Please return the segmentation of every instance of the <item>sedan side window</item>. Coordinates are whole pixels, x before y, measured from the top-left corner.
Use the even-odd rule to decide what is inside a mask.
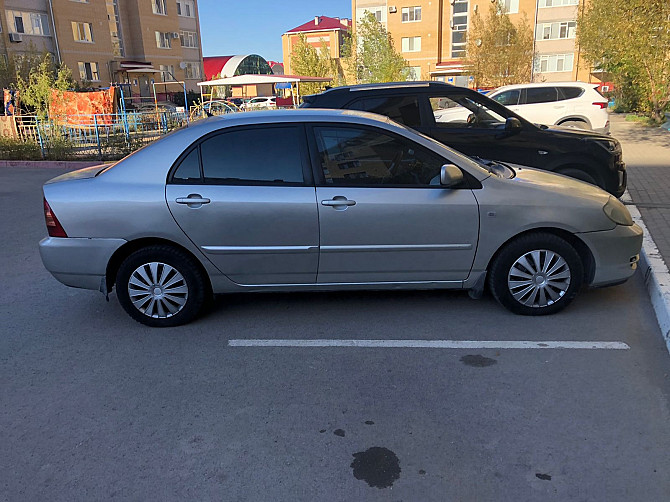
[[[387,116],[393,120],[409,127],[421,127],[421,121],[418,100],[416,96],[390,96],[392,97],[369,98],[359,99],[347,106],[348,109],[366,111]]]
[[[554,102],[558,100],[557,91],[556,87],[531,87],[526,89],[526,104],[533,104],[550,102]]]
[[[505,91],[497,95],[492,98],[493,99],[502,105],[507,106],[513,106],[518,104],[520,96],[520,90],[508,90],[510,91]]]
[[[217,135],[203,141],[200,147],[204,179],[206,183],[243,184],[249,182],[266,184],[285,183],[304,183],[302,164],[300,130],[294,126],[281,127],[265,127],[234,130]]]
[[[445,161],[438,155],[418,145],[372,129],[327,127],[316,127],[315,131],[321,167],[327,185],[340,186],[363,186],[372,185],[414,187],[439,185],[440,170]]]
[[[183,159],[174,173],[172,178],[172,182],[178,184],[183,184],[196,183],[201,181],[200,163],[198,147],[196,147],[185,157]]]

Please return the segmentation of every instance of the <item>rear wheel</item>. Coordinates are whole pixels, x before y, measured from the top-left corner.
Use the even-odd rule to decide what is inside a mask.
[[[141,249],[133,253],[124,260],[119,269],[116,281],[116,290],[119,301],[126,312],[134,319],[143,324],[154,327],[169,327],[188,323],[200,313],[207,298],[206,281],[200,269],[190,256],[174,247],[157,245]]]
[[[583,283],[583,265],[577,252],[567,241],[555,235],[546,233],[537,233],[519,237],[505,246],[494,260],[490,267],[489,284],[493,295],[499,303],[514,313],[524,315],[543,315],[556,313],[564,308],[573,300]]]

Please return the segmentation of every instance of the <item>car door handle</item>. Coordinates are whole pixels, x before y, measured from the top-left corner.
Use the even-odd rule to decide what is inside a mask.
[[[176,203],[181,204],[185,204],[190,206],[193,205],[198,205],[207,204],[211,202],[209,198],[204,198],[198,194],[191,194],[186,197],[181,197],[176,199]]]
[[[337,207],[340,206],[352,206],[356,205],[356,201],[352,200],[349,200],[344,197],[336,197],[330,200],[321,200],[321,204],[325,206]]]

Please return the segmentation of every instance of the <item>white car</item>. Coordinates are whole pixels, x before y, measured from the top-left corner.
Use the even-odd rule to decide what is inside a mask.
[[[602,133],[609,133],[610,124],[607,109],[608,101],[596,89],[598,85],[579,82],[553,82],[551,83],[533,83],[504,86],[492,91],[488,96],[533,123],[548,125],[556,125],[591,130]]]
[[[276,97],[272,96],[268,96],[266,97],[256,97],[243,104],[242,108],[246,110],[260,109],[275,108],[277,107],[276,102]]]

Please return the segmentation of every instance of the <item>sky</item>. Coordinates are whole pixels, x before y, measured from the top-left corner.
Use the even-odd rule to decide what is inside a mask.
[[[288,1],[254,0],[198,0],[203,56],[219,56],[241,54],[259,54],[267,60],[283,61],[281,35],[287,31],[301,25],[317,16],[351,18],[351,0],[292,0]]]

